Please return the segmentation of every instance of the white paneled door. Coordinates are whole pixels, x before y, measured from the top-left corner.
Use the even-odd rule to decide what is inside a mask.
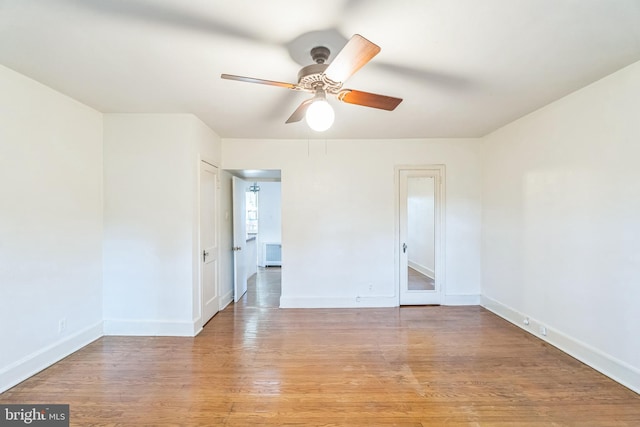
[[[247,238],[246,225],[246,181],[233,176],[232,184],[233,188],[233,237],[234,281],[234,302],[238,302],[247,290],[247,274],[246,245]]]
[[[203,325],[219,311],[219,292],[218,279],[219,263],[217,210],[218,202],[218,169],[205,162],[201,162],[200,175],[200,250],[201,272],[201,293]]]
[[[411,169],[398,169],[399,219],[398,229],[399,233],[399,305],[424,305],[441,303],[444,279],[443,254],[443,216],[444,194],[443,189],[444,167],[434,166]]]

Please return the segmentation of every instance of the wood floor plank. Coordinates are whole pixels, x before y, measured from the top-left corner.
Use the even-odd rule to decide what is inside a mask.
[[[104,337],[1,395],[0,403],[70,403],[72,425],[116,425],[121,426],[162,425],[405,426],[546,426],[551,425],[640,426],[640,396],[480,307],[418,307],[375,309],[276,309],[242,304],[231,306],[216,316],[196,338],[154,337]]]

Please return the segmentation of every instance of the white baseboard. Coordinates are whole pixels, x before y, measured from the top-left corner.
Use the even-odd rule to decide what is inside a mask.
[[[132,320],[108,319],[104,321],[104,336],[175,336],[194,337],[196,329],[194,322],[184,321],[167,321],[145,320]]]
[[[457,306],[480,305],[481,303],[481,296],[478,294],[465,294],[457,295],[445,295],[442,304],[448,306]]]
[[[369,308],[392,307],[399,307],[399,302],[397,296],[364,296],[352,298],[326,297],[291,297],[281,296],[280,301],[280,308]],[[444,295],[442,305],[454,306],[475,305],[480,305],[481,299],[480,295],[474,294],[469,295]]]
[[[408,267],[409,267],[430,278],[433,279],[435,278],[435,272],[431,269],[427,267],[412,261],[408,261]]]
[[[485,296],[482,296],[482,306],[499,316],[557,348],[637,393],[640,393],[640,370],[621,361],[587,344],[566,335],[539,321]],[[546,327],[546,337],[540,333],[540,327]],[[529,321],[528,325],[523,323],[526,317]]]
[[[220,298],[220,306],[219,310],[221,311],[225,309],[232,301],[233,303],[233,290],[232,288],[229,292]]]
[[[34,375],[82,348],[99,338],[103,336],[103,322],[99,322],[78,332],[70,335],[42,349],[37,351],[6,367],[0,370],[0,393],[5,391]]]
[[[396,296],[387,296],[347,297],[291,297],[281,296],[280,301],[280,308],[365,308],[388,307],[398,307],[398,301]]]
[[[192,335],[190,336],[194,337],[198,335],[203,329],[202,321],[202,317],[199,317],[195,319],[194,318],[191,324],[193,325]]]

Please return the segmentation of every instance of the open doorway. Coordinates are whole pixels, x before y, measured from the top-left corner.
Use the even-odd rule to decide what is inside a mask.
[[[281,292],[282,254],[281,209],[281,190],[280,171],[229,171],[233,175],[233,254],[234,276],[234,302],[245,307],[279,307]]]

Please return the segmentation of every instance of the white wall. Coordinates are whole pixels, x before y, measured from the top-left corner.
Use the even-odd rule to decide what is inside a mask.
[[[191,114],[109,114],[105,116],[104,145],[104,181],[105,195],[104,218],[104,302],[105,334],[192,335],[200,317],[198,222],[198,197],[199,157],[208,158],[213,162],[219,159],[219,142],[214,134]]]
[[[446,164],[446,303],[478,303],[480,290],[480,236],[481,190],[480,141],[471,139],[449,140],[288,140],[245,140],[223,139],[223,169],[280,169],[282,173],[282,242],[283,246],[282,307],[361,306],[397,306],[396,189],[394,166],[406,164]]]
[[[100,336],[102,332],[101,276],[102,202],[102,114],[32,80],[0,66],[0,343],[0,392],[42,369]],[[58,322],[66,318],[66,329],[60,334]]]
[[[636,390],[640,390],[640,291],[638,275],[640,263],[640,120],[640,62],[624,69],[541,109],[487,136],[484,141],[483,208],[483,291],[485,305],[521,325],[524,316],[531,316],[530,330],[538,335],[540,326],[548,327],[547,339],[572,354]]]
[[[258,258],[259,264],[264,266],[264,243],[281,243],[281,221],[281,182],[259,182],[260,190],[258,198],[259,210]]]

